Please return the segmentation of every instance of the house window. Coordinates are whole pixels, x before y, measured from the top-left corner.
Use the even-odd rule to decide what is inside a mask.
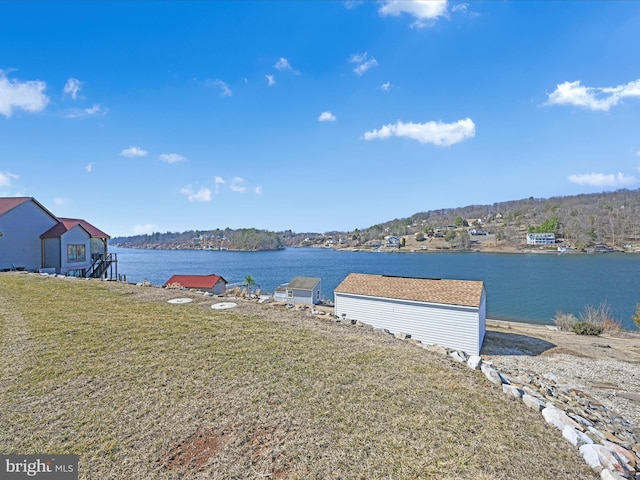
[[[67,246],[67,260],[69,263],[82,262],[86,261],[86,248],[85,244],[71,244]]]
[[[79,278],[85,277],[86,273],[86,270],[84,269],[73,269],[67,271],[67,276],[74,277],[81,277]]]
[[[293,291],[291,290],[287,290],[287,297],[292,298],[293,296]]]

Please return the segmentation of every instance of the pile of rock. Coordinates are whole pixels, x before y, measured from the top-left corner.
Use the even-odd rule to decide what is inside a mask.
[[[526,370],[507,376],[497,370],[493,364],[476,355],[469,356],[464,352],[435,345],[424,345],[425,349],[448,355],[455,361],[466,364],[471,369],[480,370],[489,381],[500,386],[505,394],[521,399],[524,405],[541,413],[546,422],[556,427],[561,431],[564,438],[577,447],[588,465],[600,473],[602,479],[640,479],[640,429],[604,406],[576,386],[557,384],[557,378],[552,374],[542,375]]]

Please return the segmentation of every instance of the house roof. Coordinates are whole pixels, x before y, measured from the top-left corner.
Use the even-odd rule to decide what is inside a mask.
[[[336,287],[335,292],[375,297],[389,298],[424,302],[479,307],[481,302],[484,285],[483,281],[474,281],[414,278],[351,273]]]
[[[35,203],[39,207],[46,213],[54,219],[57,220],[55,216],[34,198],[32,197],[0,197],[0,215],[2,215],[22,204],[31,201]]]
[[[295,277],[288,283],[287,288],[291,289],[304,290],[313,290],[314,286],[315,288],[321,280],[320,278],[312,277]]]
[[[0,198],[0,215],[1,215],[9,211],[23,203],[31,199],[31,197],[9,197],[5,198]]]
[[[214,274],[208,275],[174,275],[163,285],[166,286],[173,284],[179,284],[184,287],[189,288],[203,288],[212,289],[221,279],[225,284],[228,283],[225,279],[218,275]]]
[[[41,238],[60,238],[63,234],[77,226],[79,226],[85,230],[93,238],[105,238],[109,240],[110,236],[84,220],[80,219],[62,218],[58,218],[59,222],[41,236]]]

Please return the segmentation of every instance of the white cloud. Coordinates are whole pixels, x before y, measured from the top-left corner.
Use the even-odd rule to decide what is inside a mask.
[[[220,185],[224,185],[226,183],[224,179],[222,177],[218,176],[216,176],[215,179],[215,193],[216,195],[220,193],[219,192]]]
[[[372,57],[368,59],[368,52],[361,54],[352,54],[349,58],[349,62],[357,65],[353,70],[356,74],[360,76],[368,70],[373,67],[379,65],[376,59]]]
[[[133,226],[132,231],[134,235],[143,235],[154,233],[158,229],[157,225],[153,224],[137,224]]]
[[[65,118],[74,119],[82,119],[92,117],[101,117],[107,114],[107,110],[102,108],[100,104],[94,104],[92,107],[84,109],[74,109],[65,115]]]
[[[350,10],[355,8],[364,3],[364,0],[345,0],[344,4],[346,8]]]
[[[131,146],[127,148],[123,150],[122,150],[120,154],[125,157],[131,158],[136,157],[143,157],[147,156],[148,152],[147,151],[136,146]]]
[[[215,79],[217,80],[207,82],[208,85],[213,87],[218,88],[221,90],[221,96],[225,97],[228,96],[232,96],[232,92],[228,85],[223,81],[218,79]]]
[[[257,195],[261,195],[263,192],[263,188],[260,186],[256,186],[254,190]]]
[[[274,85],[275,85],[276,82],[274,76],[272,75],[265,75],[265,77],[267,80],[268,84],[270,87]]]
[[[638,182],[637,178],[632,175],[627,175],[620,173],[614,174],[591,173],[587,174],[574,174],[569,176],[568,178],[570,182],[580,185],[594,186],[599,187],[619,187],[632,185]]]
[[[77,99],[77,95],[80,90],[82,86],[82,82],[77,79],[70,77],[67,81],[63,89],[64,93],[69,95],[75,100]]]
[[[12,115],[14,109],[19,109],[30,112],[38,112],[44,110],[50,99],[43,93],[46,89],[46,83],[42,81],[29,81],[21,82],[17,80],[9,80],[6,76],[4,71],[0,70],[0,113],[8,118]]]
[[[276,63],[274,66],[277,70],[282,71],[288,70],[292,70],[291,66],[286,58],[280,58]]]
[[[233,191],[239,193],[245,193],[247,189],[243,184],[244,184],[244,179],[240,177],[234,177],[231,184],[229,188]]]
[[[286,58],[282,57],[274,64],[274,68],[275,68],[280,71],[289,71],[296,75],[299,75],[300,73],[298,70],[294,69]]]
[[[385,91],[386,92],[390,91],[391,86],[390,82],[386,82],[381,85],[381,90]]]
[[[336,119],[335,115],[328,111],[323,111],[318,118],[319,123],[320,122],[331,121],[335,121]]]
[[[398,16],[404,13],[411,15],[416,20],[410,25],[414,27],[432,26],[439,17],[447,16],[447,0],[385,0],[378,11],[381,16]]]
[[[368,55],[368,52],[366,52],[362,54],[352,54],[349,58],[349,62],[352,63],[361,63],[365,61]]]
[[[385,139],[393,136],[400,137],[405,137],[419,141],[421,143],[430,143],[440,147],[449,146],[475,136],[475,123],[469,118],[450,123],[446,123],[432,121],[424,123],[415,123],[411,122],[405,123],[400,121],[395,124],[391,124],[385,125],[379,129],[366,132],[363,136],[364,140]]]
[[[613,87],[605,87],[601,88],[583,86],[580,81],[566,82],[557,85],[556,90],[548,95],[547,105],[570,105],[583,107],[592,110],[608,111],[612,107],[620,103],[622,99],[627,98],[640,97],[640,79],[621,85]]]
[[[62,206],[67,204],[70,203],[70,200],[66,198],[56,197],[53,200],[55,205],[58,206]]]
[[[467,12],[468,10],[468,6],[470,6],[466,3],[461,3],[453,6],[451,9],[452,12]]]
[[[637,156],[640,157],[640,151],[639,149],[636,153]]]
[[[11,181],[19,178],[19,176],[12,174],[8,172],[2,173],[4,172],[0,172],[0,186],[6,187],[11,186]]]
[[[186,196],[190,202],[197,201],[202,202],[206,202],[211,201],[211,191],[207,188],[203,187],[195,193],[190,185],[187,186],[182,188],[180,192]]]
[[[87,173],[91,173],[93,168],[94,163],[90,163],[85,166],[85,169]]]
[[[164,154],[160,154],[158,158],[162,161],[166,163],[170,163],[171,164],[181,162],[187,160],[185,159],[187,158],[180,154],[174,153],[162,153]]]

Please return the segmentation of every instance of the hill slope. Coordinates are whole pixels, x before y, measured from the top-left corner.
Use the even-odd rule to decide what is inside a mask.
[[[81,478],[279,478],[390,478],[549,479],[568,478],[597,479],[575,449],[535,413],[468,368],[409,344],[363,329],[354,329],[299,313],[246,302],[231,310],[212,311],[208,297],[194,296],[194,303],[179,305],[167,304],[176,291],[97,281],[73,280],[7,273],[0,275],[0,439],[0,450],[7,454],[30,452],[79,453]]]

